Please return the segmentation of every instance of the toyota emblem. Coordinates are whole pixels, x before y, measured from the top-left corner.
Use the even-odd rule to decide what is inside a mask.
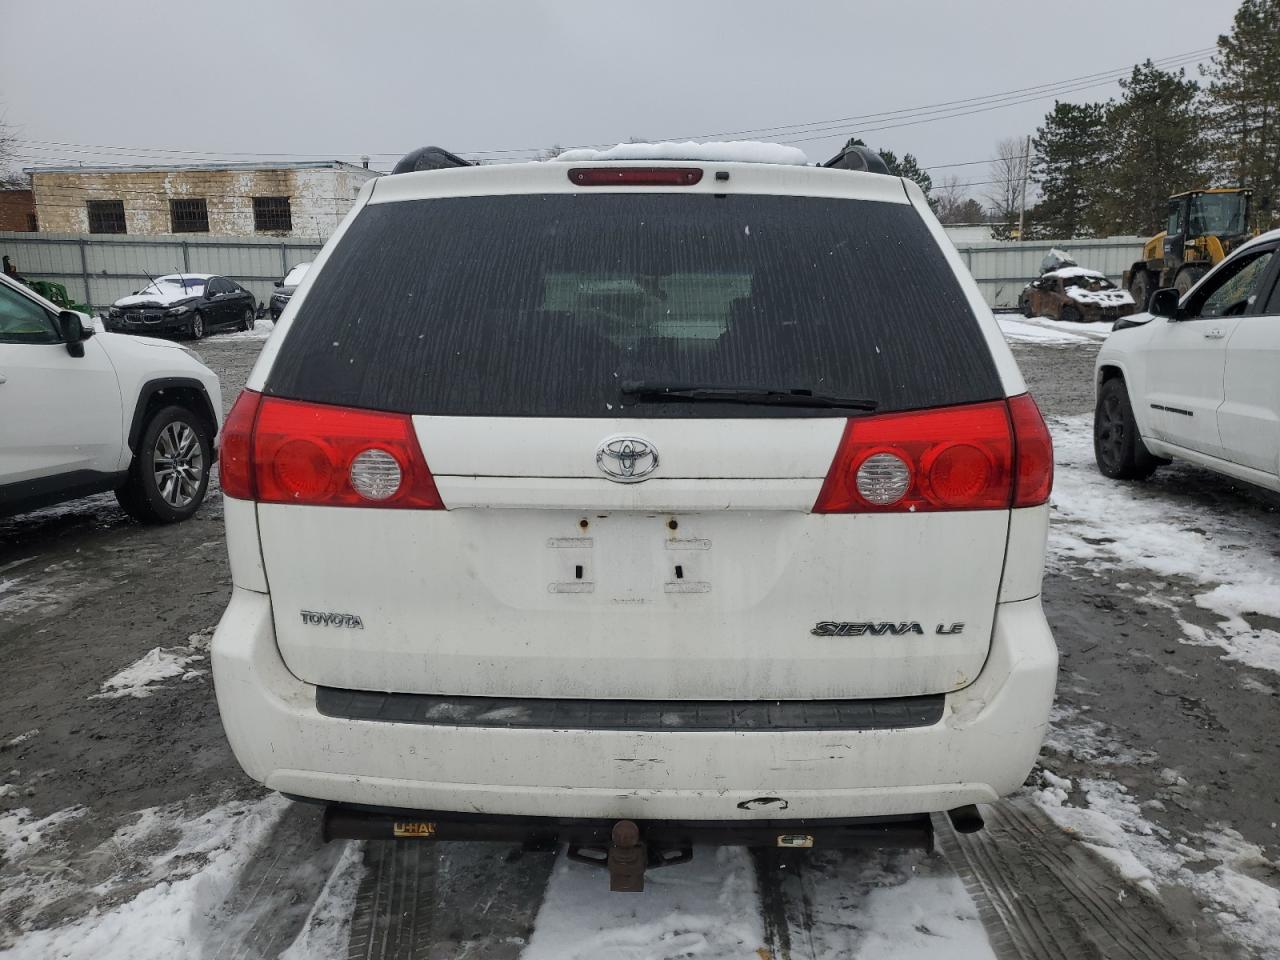
[[[599,469],[610,479],[616,482],[629,483],[643,480],[655,471],[659,462],[656,450],[649,441],[635,437],[613,437],[602,442],[597,451],[596,460]]]

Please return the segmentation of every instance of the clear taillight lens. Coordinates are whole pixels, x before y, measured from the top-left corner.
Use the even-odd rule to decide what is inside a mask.
[[[401,486],[403,475],[398,462],[392,454],[380,449],[369,449],[358,454],[352,462],[350,476],[352,486],[361,496],[373,501],[384,501],[395,495]]]
[[[856,487],[859,494],[870,503],[883,506],[897,502],[908,492],[911,480],[910,468],[902,458],[892,453],[875,453],[863,460],[856,473]]]

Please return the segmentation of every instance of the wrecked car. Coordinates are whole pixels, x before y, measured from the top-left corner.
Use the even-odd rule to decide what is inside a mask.
[[[1019,306],[1023,315],[1029,318],[1037,316],[1072,322],[1113,322],[1119,317],[1131,314],[1135,311],[1135,301],[1128,292],[1118,287],[1098,271],[1076,266],[1068,266],[1044,273],[1025,287],[1019,299]]]

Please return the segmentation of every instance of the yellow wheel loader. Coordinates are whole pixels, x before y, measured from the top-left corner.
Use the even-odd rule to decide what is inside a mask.
[[[1203,274],[1251,236],[1249,229],[1251,190],[1240,188],[1213,188],[1185,192],[1169,197],[1167,229],[1145,242],[1142,260],[1136,262],[1123,274],[1123,284],[1132,294],[1138,311],[1145,310],[1152,293],[1159,288],[1174,287],[1184,295]]]

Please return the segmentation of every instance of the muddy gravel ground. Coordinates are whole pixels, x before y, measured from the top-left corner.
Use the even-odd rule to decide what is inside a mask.
[[[990,812],[988,832],[959,838],[941,821],[935,854],[759,856],[741,862],[757,903],[762,943],[739,935],[741,952],[718,953],[677,938],[653,956],[898,956],[892,947],[875,953],[869,920],[848,921],[853,900],[911,878],[963,884],[984,946],[908,955],[1024,957],[1280,957],[1267,931],[1280,929],[1280,831],[1280,656],[1267,645],[1279,639],[1280,621],[1246,604],[1230,619],[1203,598],[1217,583],[1155,549],[1134,560],[1128,550],[1138,533],[1167,532],[1170,555],[1198,549],[1228,565],[1235,550],[1254,574],[1271,562],[1280,571],[1280,498],[1199,470],[1171,465],[1148,483],[1118,490],[1097,486],[1081,463],[1096,343],[1014,343],[1018,360],[1056,435],[1060,476],[1043,601],[1062,653],[1053,730],[1025,791]],[[57,929],[98,918],[150,894],[160,879],[195,875],[213,856],[188,824],[243,816],[241,836],[253,838],[234,875],[193,903],[200,915],[166,955],[245,957],[290,956],[487,957],[541,956],[534,930],[549,884],[581,882],[562,855],[477,846],[320,845],[315,810],[295,805],[261,825],[264,792],[243,775],[225,744],[207,671],[207,642],[230,594],[220,502],[212,496],[192,522],[170,527],[142,527],[122,516],[109,494],[0,522],[0,944],[23,956],[108,956],[88,932],[55,949]],[[228,407],[243,384],[262,340],[223,337],[199,345],[207,362],[220,374]],[[157,648],[184,667],[144,696],[103,697],[103,682]],[[1103,813],[1117,836],[1093,835],[1083,816]],[[734,871],[732,853],[696,869]]]

